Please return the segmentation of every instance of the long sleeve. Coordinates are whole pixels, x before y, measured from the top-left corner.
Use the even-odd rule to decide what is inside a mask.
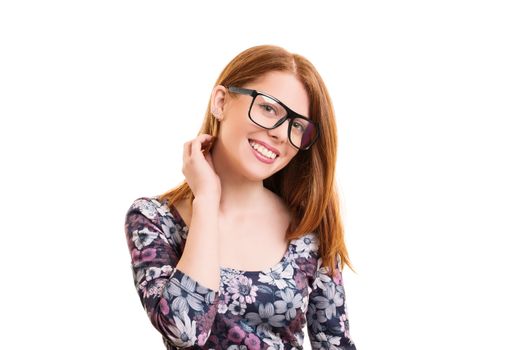
[[[127,212],[125,220],[125,230],[127,242],[131,258],[131,265],[135,286],[143,306],[152,324],[163,336],[165,341],[178,348],[187,348],[196,345],[202,346],[209,337],[212,325],[217,313],[218,301],[218,293],[200,284],[189,276],[175,268],[182,252],[181,242],[185,241],[187,233],[176,221],[166,205],[162,205],[154,198],[141,197],[135,200]]]
[[[341,349],[355,350],[356,348],[349,334],[349,322],[347,316],[346,298],[342,276],[341,261],[340,256],[337,256],[336,270],[333,278],[328,274],[326,267],[320,267],[322,259],[318,259],[318,268],[312,283],[307,312],[307,327],[312,349],[334,350]]]

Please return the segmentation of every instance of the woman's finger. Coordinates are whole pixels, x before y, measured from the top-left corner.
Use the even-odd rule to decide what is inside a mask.
[[[201,134],[191,141],[190,151],[190,155],[191,157],[195,156],[202,154],[202,146],[204,142],[211,139],[211,135],[207,134]],[[197,152],[199,153],[194,153]]]
[[[212,158],[211,153],[210,154],[209,152],[205,154],[205,158],[208,163],[215,172],[214,168],[215,169],[214,167]]]
[[[183,146],[183,165],[186,162],[190,155],[190,148],[191,144],[189,140],[188,142],[185,142]]]
[[[213,137],[211,135],[207,134],[201,134],[197,136],[196,139],[197,140],[200,142],[201,146],[201,147],[199,150],[203,151],[201,150],[203,149],[205,144],[207,144],[211,141]]]

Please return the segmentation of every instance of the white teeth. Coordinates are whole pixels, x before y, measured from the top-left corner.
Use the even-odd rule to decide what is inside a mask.
[[[276,154],[263,146],[254,142],[250,142],[250,144],[252,147],[253,148],[266,157],[271,159],[275,159],[276,158]]]

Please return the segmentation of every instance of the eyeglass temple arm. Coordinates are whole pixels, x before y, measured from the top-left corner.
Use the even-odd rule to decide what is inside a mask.
[[[252,94],[256,91],[255,90],[242,88],[231,86],[229,86],[228,89],[233,92],[247,95],[254,95]]]

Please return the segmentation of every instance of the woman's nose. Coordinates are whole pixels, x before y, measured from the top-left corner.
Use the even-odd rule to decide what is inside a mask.
[[[269,135],[281,143],[286,142],[288,137],[288,128],[290,120],[288,119],[276,128],[268,130]]]

